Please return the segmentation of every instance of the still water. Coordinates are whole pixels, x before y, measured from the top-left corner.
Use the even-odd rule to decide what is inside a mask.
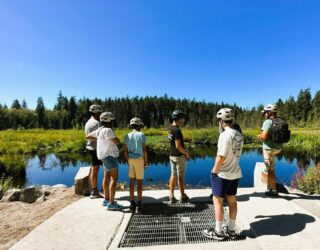
[[[73,156],[63,155],[48,154],[46,155],[36,156],[28,161],[26,172],[26,178],[24,186],[37,185],[47,185],[64,184],[71,187],[74,183],[74,178],[79,168],[85,166],[89,166],[90,162],[87,155],[71,155]],[[214,161],[214,154],[211,156],[206,155],[188,160],[185,181],[190,187],[210,187],[210,181],[209,177]],[[295,185],[296,176],[304,174],[306,166],[305,163],[301,164],[301,159],[290,156],[290,158],[280,154],[276,160],[276,170],[277,182],[290,186],[291,184]],[[170,175],[170,166],[167,155],[151,155],[149,167],[145,171],[144,185],[167,185]],[[240,159],[240,164],[242,171],[243,177],[240,181],[240,187],[253,187],[253,175],[256,162],[263,162],[263,158],[261,150],[254,149],[243,152]],[[119,182],[129,182],[128,175],[128,165],[120,157]],[[100,187],[103,177],[103,168],[101,167],[99,173],[99,181]],[[313,165],[312,160],[307,162],[307,165]]]

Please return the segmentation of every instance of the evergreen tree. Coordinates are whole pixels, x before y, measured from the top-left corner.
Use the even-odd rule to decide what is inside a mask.
[[[44,128],[46,127],[45,118],[45,107],[42,97],[40,97],[37,99],[37,103],[36,110],[35,110],[37,115],[38,125],[40,128]]]
[[[12,104],[11,107],[13,109],[21,109],[21,104],[20,106],[19,100],[15,99]]]

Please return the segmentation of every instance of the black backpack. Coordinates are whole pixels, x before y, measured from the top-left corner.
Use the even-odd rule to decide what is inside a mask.
[[[289,129],[288,123],[282,119],[278,117],[276,117],[272,119],[272,133],[271,138],[272,142],[277,143],[287,143],[290,139],[291,132]]]

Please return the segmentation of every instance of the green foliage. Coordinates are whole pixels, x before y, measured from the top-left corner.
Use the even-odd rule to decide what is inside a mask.
[[[0,177],[0,189],[4,190],[3,191],[3,193],[4,193],[10,189],[11,189],[13,185],[12,183],[13,181],[11,177],[5,179],[4,177]]]
[[[298,181],[298,185],[301,190],[306,193],[315,194],[320,194],[320,168],[318,167],[309,167],[304,177],[300,178]]]

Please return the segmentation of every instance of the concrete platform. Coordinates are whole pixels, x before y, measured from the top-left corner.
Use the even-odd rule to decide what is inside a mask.
[[[319,217],[320,205],[319,196],[309,196],[298,194],[281,194],[280,198],[270,198],[264,195],[264,190],[249,188],[239,188],[238,193],[238,211],[237,224],[248,238],[242,241],[180,245],[170,245],[170,249],[192,250],[215,249],[318,249],[320,245],[319,234],[320,236],[320,221]],[[12,250],[39,249],[117,249],[121,238],[130,219],[131,213],[107,211],[101,204],[102,199],[95,199],[83,198],[58,212],[35,229],[28,235],[13,246]],[[168,190],[159,190],[157,191],[143,191],[144,202],[167,202]],[[192,201],[209,201],[210,189],[186,190]],[[117,192],[116,196],[119,203],[125,206],[129,206],[129,192]],[[140,249],[168,249],[169,245],[164,246],[131,248],[120,248],[133,250]]]

